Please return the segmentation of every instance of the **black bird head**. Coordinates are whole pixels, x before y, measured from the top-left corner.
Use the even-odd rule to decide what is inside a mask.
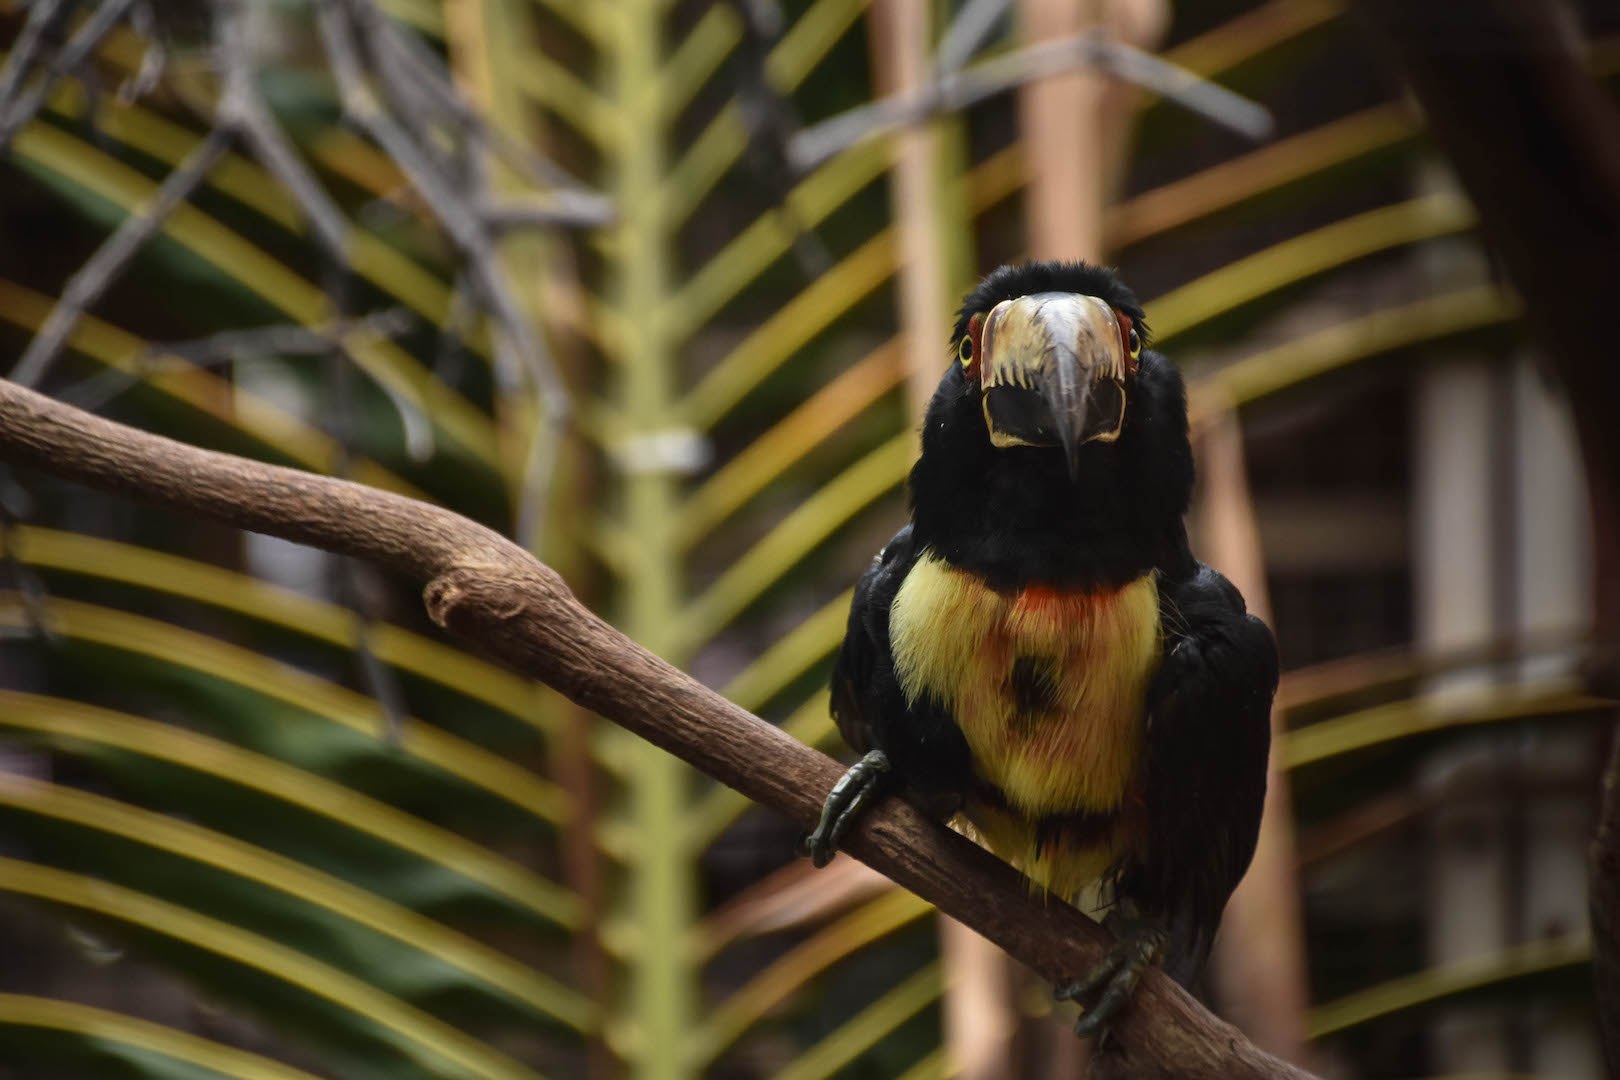
[[[1185,548],[1181,520],[1189,501],[1192,477],[1183,383],[1172,365],[1148,348],[1145,315],[1131,290],[1109,269],[1080,262],[1043,262],[1001,267],[966,297],[949,346],[954,359],[930,405],[923,432],[923,452],[910,480],[917,537],[956,564],[1009,587],[1032,581],[1086,587],[1122,584]]]

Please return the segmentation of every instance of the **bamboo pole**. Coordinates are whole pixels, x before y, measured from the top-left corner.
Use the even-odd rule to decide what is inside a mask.
[[[1019,90],[1019,121],[1028,178],[1025,199],[1027,253],[1034,259],[1102,258],[1104,251],[1103,212],[1117,197],[1136,111],[1137,90],[1092,70],[1079,70],[1028,84]],[[1024,36],[1028,44],[1071,37],[1099,25],[1123,42],[1147,51],[1155,46],[1168,26],[1169,8],[1166,0],[1019,0]]]
[[[939,196],[939,177],[942,166],[938,128],[930,124],[910,127],[895,135],[891,145],[890,199],[900,255],[898,277],[901,336],[908,375],[908,394],[913,418],[920,418],[936,386],[946,358],[945,329],[949,326],[947,248]],[[930,0],[875,0],[868,14],[875,90],[879,98],[917,90],[930,78]]]
[[[1101,222],[1106,178],[1097,167],[1097,155],[1101,145],[1100,104],[1104,81],[1096,72],[1075,71],[1026,85],[1018,94],[1019,128],[1028,177],[1025,196],[1026,251],[1034,259],[1098,257],[1101,253]],[[1026,44],[1074,37],[1099,21],[1104,0],[1021,0],[1019,7]]]

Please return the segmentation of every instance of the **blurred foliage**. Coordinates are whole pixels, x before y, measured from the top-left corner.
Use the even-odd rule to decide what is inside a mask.
[[[945,980],[925,903],[885,887],[836,889],[791,868],[797,836],[663,753],[432,637],[409,589],[324,558],[311,565],[231,533],[25,476],[27,521],[3,530],[10,589],[0,607],[0,747],[22,770],[0,782],[0,892],[46,904],[72,932],[0,975],[0,1024],[9,1061],[110,1076],[787,1076],[946,1076],[937,1003]],[[774,42],[745,34],[744,7],[717,0],[388,0],[385,11],[445,64],[496,131],[602,190],[617,218],[592,231],[513,230],[499,252],[568,384],[573,408],[536,549],[633,636],[811,744],[836,751],[823,682],[856,574],[903,516],[902,484],[914,451],[890,289],[900,259],[887,199],[888,143],[863,141],[801,178],[775,171],[748,72],[760,67],[788,110],[812,123],[872,96],[865,0],[791,0]],[[465,310],[466,267],[392,157],[345,124],[304,3],[260,4],[262,91],[352,225],[342,309],[297,200],[250,155],[229,153],[72,335],[45,387],[70,399],[104,390],[101,412],[185,440],[431,498],[510,532],[518,528],[527,448],[543,420],[494,371],[499,329]],[[1281,134],[1252,148],[1150,100],[1126,193],[1106,214],[1113,255],[1144,294],[1158,342],[1189,364],[1194,422],[1233,406],[1249,415],[1357,392],[1464,339],[1508,355],[1516,303],[1486,281],[1434,283],[1408,272],[1411,252],[1469,236],[1474,218],[1459,195],[1411,190],[1423,135],[1393,89],[1355,70],[1368,48],[1329,0],[1215,5],[1166,57],[1274,106]],[[64,78],[10,145],[0,262],[0,333],[16,352],[45,324],[64,279],[204,138],[197,110],[218,92],[200,44],[177,36],[164,83],[134,103],[105,93],[142,65],[141,35],[121,28],[100,49],[90,78]],[[1440,714],[1412,701],[1411,671],[1359,670],[1312,696],[1312,672],[1292,676],[1287,754],[1303,824],[1321,823],[1409,782],[1413,743],[1485,724],[1521,727],[1593,717],[1601,706],[1564,685],[1512,687]],[[1377,956],[1387,987],[1318,982],[1320,1035],[1582,964],[1577,941],[1462,973],[1426,973],[1410,945]],[[946,119],[962,151],[957,245],[1011,256],[1024,169],[1009,100]],[[417,320],[406,334],[356,338],[321,356],[242,355],[200,364],[169,344],[272,323],[321,328],[342,314],[399,307]],[[1370,269],[1402,282],[1332,320],[1290,318]],[[114,1012],[48,989],[94,979],[98,963],[126,973]],[[140,991],[168,986],[159,970],[181,973],[219,1024]],[[720,931],[728,912],[765,897],[791,917]],[[496,191],[522,187],[506,164],[490,164]],[[412,445],[411,413],[429,420],[430,446]],[[14,40],[28,16],[13,3],[5,16]]]

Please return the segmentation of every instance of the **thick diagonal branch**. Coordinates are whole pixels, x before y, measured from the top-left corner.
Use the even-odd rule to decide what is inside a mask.
[[[836,762],[745,711],[635,644],[582,606],[554,572],[491,530],[444,509],[357,484],[206,451],[114,423],[0,380],[0,458],[204,517],[374,562],[422,580],[431,617],[475,651],[553,686],[571,699],[808,828],[819,816],[822,797],[842,772]],[[1108,940],[1101,929],[1065,903],[1033,892],[1019,875],[971,842],[921,817],[905,804],[893,800],[869,814],[844,846],[848,852],[992,940],[1051,982],[1088,970],[1103,955]],[[1146,980],[1117,1031],[1115,1065],[1122,1075],[1145,1078],[1303,1078],[1306,1074],[1259,1051],[1156,972]]]

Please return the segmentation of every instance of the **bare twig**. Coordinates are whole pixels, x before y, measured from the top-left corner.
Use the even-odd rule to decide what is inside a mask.
[[[435,140],[423,136],[440,120],[445,123],[436,130],[461,146],[456,156],[475,165],[486,150],[554,197],[553,224],[574,227],[595,227],[613,219],[611,201],[533,149],[517,143],[491,124],[457,91],[443,62],[415,36],[384,15],[370,0],[348,0],[348,11],[358,32],[357,53],[396,113],[416,135],[421,146],[431,154],[436,153]]]
[[[416,325],[416,318],[403,307],[392,307],[354,318],[338,319],[320,326],[280,324],[244,330],[227,331],[192,341],[150,344],[142,353],[143,362],[162,356],[175,357],[197,365],[208,366],[245,357],[317,355],[328,353],[346,338],[357,336],[391,339],[410,332]]]
[[[5,94],[0,99],[4,106],[0,116],[0,147],[6,146],[20,129],[33,119],[61,78],[79,69],[90,57],[111,30],[126,16],[134,0],[102,0],[100,6],[74,33],[40,78],[27,87],[22,84],[23,73],[17,73],[15,85],[11,82],[12,72],[6,72]],[[54,20],[54,13],[46,12],[44,25],[49,26]],[[41,6],[55,7],[54,3]]]
[[[36,0],[29,8],[28,15],[0,71],[0,117],[9,111],[37,57],[42,45],[48,37],[54,36],[78,6],[77,0]]]
[[[614,221],[613,207],[605,198],[594,193],[579,193],[564,189],[548,193],[544,197],[508,198],[487,203],[481,210],[481,216],[492,229],[503,231],[526,228],[587,225],[598,227],[607,226]]]
[[[117,97],[120,102],[127,105],[143,98],[153,90],[161,80],[168,62],[167,47],[159,31],[158,21],[149,0],[138,0],[130,13],[131,27],[144,43],[144,50],[139,68],[119,86]]]
[[[947,28],[936,51],[935,68],[941,77],[961,70],[979,50],[1011,4],[1011,0],[969,0],[961,8]]]
[[[390,746],[398,746],[408,710],[404,689],[395,671],[380,659],[373,644],[378,619],[376,598],[379,588],[374,568],[362,560],[345,556],[336,558],[335,575],[338,602],[354,615],[354,635],[350,644],[356,666],[368,697],[377,703],[381,722],[380,735]],[[334,374],[346,379],[347,364],[333,364]]]
[[[73,35],[32,83],[27,79],[43,40],[63,28],[78,4],[59,0],[45,0],[32,8],[5,70],[0,75],[0,147],[5,147],[39,110],[64,76],[81,68],[107,34],[128,11],[133,0],[107,0]]]
[[[215,0],[212,4],[216,64],[223,78],[223,91],[211,119],[213,128],[204,143],[167,178],[147,212],[126,221],[68,284],[83,290],[82,295],[66,296],[52,317],[58,324],[44,327],[13,374],[20,382],[35,383],[55,356],[79,312],[100,297],[179,204],[189,197],[218,159],[239,135],[261,162],[286,187],[310,221],[316,239],[333,258],[342,259],[347,226],[339,210],[289,144],[260,98],[257,88],[257,71],[246,38],[244,9],[239,0]],[[0,80],[0,146],[32,118],[60,77],[82,67],[115,25],[126,17],[148,36],[148,49],[138,72],[119,94],[126,98],[148,91],[161,72],[165,56],[152,7],[143,0],[105,0],[71,38],[40,79],[25,87],[26,64],[41,37],[73,4],[37,3]],[[87,72],[87,90],[94,85]]]
[[[501,268],[489,228],[419,140],[379,100],[368,80],[353,23],[353,10],[370,8],[365,0],[335,1],[318,7],[318,25],[346,115],[396,161],[467,264],[469,278],[498,325],[506,343],[496,342],[496,378],[503,391],[518,391],[526,382],[535,389],[546,424],[561,427],[571,411],[567,394],[542,339],[522,311]],[[546,461],[540,471],[549,476],[551,461]]]
[[[571,411],[570,398],[543,338],[522,309],[498,256],[493,225],[477,211],[485,202],[479,153],[469,153],[457,176],[446,171],[447,162],[433,150],[431,134],[418,131],[386,106],[372,86],[379,83],[394,102],[422,101],[414,80],[437,85],[441,73],[424,70],[428,62],[406,47],[386,45],[395,33],[368,0],[336,0],[317,9],[318,25],[346,115],[395,160],[464,260],[466,277],[498,329],[495,350],[496,384],[508,394],[531,389],[539,407],[539,420],[525,456],[515,529],[525,543],[538,531],[549,496],[558,448]],[[431,96],[460,118],[470,112],[448,89]],[[480,121],[465,127],[461,133],[478,147],[486,129]],[[382,63],[368,67],[365,58],[381,55]],[[410,72],[400,67],[408,61],[416,67]],[[362,40],[374,45],[369,51],[361,46]]]
[[[439,59],[380,12],[370,0],[333,0],[316,6],[320,33],[346,115],[394,159],[465,263],[465,278],[496,327],[496,382],[505,393],[533,393],[540,421],[524,460],[517,528],[523,536],[538,528],[570,402],[543,337],[525,313],[498,256],[498,236],[507,229],[557,225],[601,225],[612,218],[608,202],[548,161],[501,137],[458,95]],[[212,128],[202,143],[163,182],[147,207],[126,219],[65,286],[62,297],[12,372],[16,382],[36,385],[61,351],[79,316],[101,298],[176,209],[195,192],[216,161],[238,140],[288,192],[309,222],[312,236],[331,261],[346,265],[348,221],[284,133],[261,96],[243,0],[210,0],[214,62],[222,80],[219,100],[204,116]],[[27,81],[45,42],[74,12],[77,0],[38,0],[0,77],[0,143],[30,117],[58,78],[82,66],[113,25],[127,17],[150,33],[156,25],[151,0],[105,0],[74,34],[39,80]],[[545,197],[498,204],[489,199],[483,161],[487,147],[550,187]],[[395,388],[380,384],[400,413],[409,453],[418,459],[432,454],[432,426]],[[140,93],[161,70],[164,55],[155,37],[129,92]],[[125,385],[109,374],[92,388],[97,395],[116,394]]]
[[[1211,122],[1253,141],[1260,141],[1270,137],[1274,124],[1270,111],[1263,106],[1193,72],[1146,51],[1115,41],[1109,41],[1098,63],[1115,78],[1131,83]]]
[[[775,0],[728,0],[741,17],[744,38],[738,50],[735,101],[742,124],[747,133],[745,163],[778,207],[780,218],[793,235],[792,250],[804,274],[813,278],[826,272],[832,262],[829,252],[789,199],[801,174],[792,163],[791,146],[801,130],[800,117],[790,98],[772,85],[767,72],[767,58],[782,30],[783,16]]]
[[[404,309],[395,308],[356,319],[342,318],[322,336],[327,346],[325,352],[334,359],[342,359],[355,370],[365,370],[353,353],[362,337],[391,337],[408,331],[416,322]],[[431,420],[417,402],[385,379],[373,378],[373,383],[388,399],[400,420],[407,455],[414,461],[426,461],[433,455],[435,442]],[[340,313],[346,309],[346,289],[342,284],[328,287],[329,294],[337,297],[334,303]],[[346,283],[347,273],[343,264],[334,262],[330,265],[340,281]],[[340,437],[347,447],[352,441],[353,430],[351,425]]]
[[[561,423],[547,419],[535,427],[524,463],[524,471],[520,481],[520,494],[513,538],[527,550],[533,550],[540,533],[553,491],[553,475],[561,444],[562,428]]]
[[[397,306],[356,319],[335,321],[321,327],[281,324],[245,330],[226,331],[191,341],[149,344],[132,358],[129,368],[110,368],[63,388],[56,396],[88,411],[97,411],[120,394],[152,375],[201,367],[210,368],[263,358],[328,355],[340,341],[357,334],[391,339],[407,332],[416,324],[413,315]],[[419,409],[407,402],[401,412],[402,418],[407,411],[419,417],[416,423],[426,422]]]
[[[247,35],[246,13],[241,0],[213,0],[217,62],[225,83],[215,111],[215,123],[236,132],[262,165],[285,187],[308,220],[315,239],[330,260],[346,265],[348,224],[341,211],[291,145],[259,94],[257,65]]]
[[[233,134],[229,128],[215,128],[164,181],[145,210],[127,218],[68,281],[57,303],[13,370],[10,378],[24,386],[35,385],[58,355],[82,313],[99,300],[178,206],[189,197],[232,144]]]
[[[1207,119],[1257,141],[1269,135],[1273,124],[1269,112],[1262,106],[1167,61],[1113,39],[1099,29],[1067,39],[1028,46],[959,71],[943,69],[933,83],[913,92],[897,94],[841,113],[800,132],[789,145],[790,160],[799,172],[807,171],[861,141],[953,111],[964,109],[1023,84],[1080,68],[1093,67],[1154,92]]]
[[[414,462],[424,462],[433,457],[435,450],[435,437],[431,420],[418,404],[389,382],[381,378],[373,380],[373,384],[387,397],[400,421],[404,445],[407,457]],[[353,363],[353,357],[346,339],[339,339],[338,345]]]
[[[356,484],[195,448],[84,413],[9,382],[0,382],[0,458],[227,523],[360,558],[425,581],[424,598],[432,619],[481,654],[545,682],[579,704],[641,736],[807,828],[818,818],[823,795],[843,772],[838,764],[719,696],[620,634],[581,605],[557,574],[499,535],[445,509]],[[1061,900],[1035,891],[1015,871],[966,839],[926,819],[902,801],[889,799],[866,816],[844,846],[850,853],[986,936],[1053,983],[1099,963],[1110,943],[1105,932]],[[1257,1050],[1234,1029],[1211,1016],[1160,972],[1148,974],[1119,1024],[1109,1056],[1125,1076],[1193,1080],[1302,1079],[1304,1073]]]
[[[289,144],[258,95],[256,69],[246,37],[244,9],[239,0],[213,0],[212,9],[216,64],[223,76],[223,88],[208,135],[164,181],[145,210],[129,216],[68,282],[58,303],[18,363],[11,377],[27,386],[37,383],[57,356],[81,314],[101,298],[177,208],[194,193],[220,158],[241,138],[290,193],[310,221],[316,239],[333,259],[342,260],[347,226],[339,210]],[[31,116],[56,78],[82,64],[115,24],[126,15],[140,22],[152,23],[152,9],[133,0],[110,0],[86,21],[53,63],[50,74],[11,102],[0,125],[0,142]]]
[[[433,370],[435,378],[453,387],[460,378],[467,352],[467,341],[476,328],[476,312],[470,293],[470,288],[464,273],[458,272],[454,280],[445,317],[440,326],[435,349]]]
[[[353,649],[367,693],[378,702],[383,723],[382,738],[391,746],[398,746],[408,708],[403,689],[398,677],[378,656],[372,642],[376,629],[375,621],[357,610],[358,617]],[[346,573],[358,564],[353,560],[345,560]]]
[[[451,120],[462,136],[481,148],[487,147],[501,161],[540,186],[576,197],[572,204],[580,210],[580,217],[559,219],[558,224],[591,226],[601,223],[596,219],[603,214],[612,215],[611,201],[533,149],[518,143],[493,126],[457,92],[443,63],[420,39],[400,27],[370,3],[358,3],[351,9],[377,60],[377,67],[391,93],[416,95],[435,113]]]
[[[398,745],[406,710],[405,697],[395,672],[378,658],[372,645],[378,588],[373,567],[348,555],[335,558],[336,590],[340,603],[355,615],[352,650],[369,697],[378,703],[382,721],[382,737],[389,745]],[[326,377],[332,432],[339,449],[337,474],[347,479],[352,474],[352,451],[357,440],[358,418],[353,384],[356,366],[335,343],[327,352]],[[350,281],[341,264],[330,264],[326,282],[327,296],[341,318],[348,312]]]

